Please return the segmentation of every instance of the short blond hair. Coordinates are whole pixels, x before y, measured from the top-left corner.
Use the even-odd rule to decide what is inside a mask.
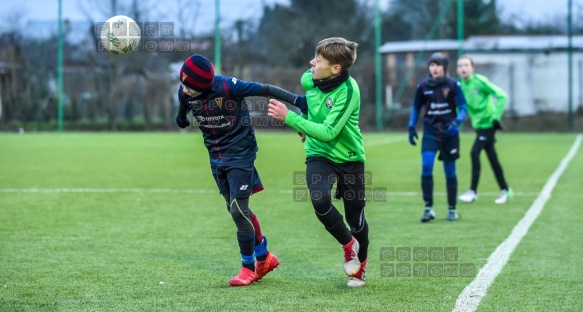
[[[332,37],[330,38],[324,39],[319,42],[316,48],[316,54],[327,60],[331,65],[337,64],[341,66],[341,71],[346,71],[352,66],[356,59],[357,55],[357,51],[358,43],[352,42],[340,37]]]

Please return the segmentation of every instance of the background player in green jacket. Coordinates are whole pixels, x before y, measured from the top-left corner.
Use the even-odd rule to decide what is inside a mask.
[[[474,202],[478,197],[477,189],[481,171],[480,156],[481,151],[485,150],[499,186],[502,191],[500,195],[494,202],[500,204],[505,203],[509,198],[513,197],[513,192],[506,182],[501,165],[498,159],[495,147],[495,132],[502,129],[500,121],[503,114],[507,99],[506,93],[491,82],[484,76],[474,73],[474,62],[469,56],[465,55],[458,58],[457,71],[461,78],[461,86],[467,101],[467,108],[471,121],[472,126],[477,134],[475,141],[471,150],[472,168],[471,184],[470,189],[459,197],[460,200],[466,202]]]
[[[360,105],[360,92],[356,81],[349,75],[348,70],[355,60],[357,44],[342,38],[335,37],[322,40],[316,47],[315,56],[310,62],[311,68],[302,75],[301,83],[306,92],[308,110],[302,110],[301,116],[289,111],[284,104],[275,100],[271,100],[268,109],[269,116],[285,122],[285,124],[305,135],[306,165],[306,177],[315,213],[328,232],[343,246],[345,259],[344,269],[348,277],[348,287],[364,286],[368,244],[368,225],[364,215],[365,199],[364,163],[365,157],[363,140],[358,124]],[[343,217],[332,203],[331,193],[334,182],[338,182],[335,197],[343,200],[346,219],[350,230],[345,225]]]

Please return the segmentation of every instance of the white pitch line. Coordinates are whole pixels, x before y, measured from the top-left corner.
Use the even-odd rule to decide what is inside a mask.
[[[386,194],[392,196],[420,196],[423,194],[420,192],[386,192],[378,190],[376,186],[372,189],[379,193]],[[514,195],[517,197],[535,197],[540,194],[536,192],[516,192],[515,190]],[[480,198],[485,197],[496,197],[500,196],[500,192],[479,192]],[[295,190],[278,190],[279,193],[286,194],[291,194],[297,191]],[[434,192],[433,195],[436,196],[445,196],[448,194],[445,192]],[[461,205],[465,205],[465,203],[458,203]],[[370,187],[367,187],[367,190],[370,190]],[[306,185],[301,185],[302,188]]]
[[[155,189],[133,188],[2,188],[0,192],[5,193],[190,193],[204,194],[209,193],[218,193],[218,190],[202,189]]]
[[[481,268],[476,277],[462,292],[458,297],[453,311],[456,312],[476,311],[482,299],[493,282],[508,261],[510,256],[541,212],[551,195],[552,190],[581,145],[582,135],[579,134],[569,152],[547,181],[540,194],[535,200],[524,216],[513,229],[509,237],[497,247],[495,251],[490,255],[485,266]]]
[[[138,188],[0,188],[0,193],[132,193],[181,194],[209,194],[218,193],[218,189],[180,189],[162,188],[158,189]],[[378,195],[397,196],[404,196],[408,197],[421,196],[421,192],[386,192],[378,190],[379,191],[375,191]],[[526,197],[530,197],[540,195],[537,193],[515,192],[515,196]],[[294,194],[295,190],[277,190],[275,191],[281,194]],[[487,192],[489,193],[479,193],[482,196],[494,197],[500,195],[498,193]],[[446,196],[446,192],[435,192],[433,196]]]

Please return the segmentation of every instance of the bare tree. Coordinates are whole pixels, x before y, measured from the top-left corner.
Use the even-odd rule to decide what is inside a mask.
[[[11,33],[20,34],[21,30],[24,29],[24,23],[27,12],[26,7],[21,6],[9,11],[2,14],[2,18],[0,21],[0,27],[4,33]]]
[[[179,33],[181,38],[194,38],[196,31],[196,23],[198,20],[201,4],[200,0],[176,0],[177,9],[178,21],[180,25],[180,29]]]
[[[5,13],[2,17],[1,28],[5,30],[0,36],[4,44],[0,49],[0,61],[4,62],[4,68],[0,77],[0,91],[1,89],[0,98],[4,101],[0,101],[0,105],[4,105],[4,109],[7,119],[27,119],[23,112],[29,105],[28,96],[22,93],[26,89],[29,82],[23,77],[22,73],[25,69],[25,63],[24,50],[21,45],[22,29],[24,29],[24,20],[26,13],[25,8],[18,8]]]

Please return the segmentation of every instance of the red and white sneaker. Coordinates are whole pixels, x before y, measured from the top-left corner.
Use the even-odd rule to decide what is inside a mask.
[[[354,276],[359,271],[360,267],[360,262],[357,256],[360,247],[358,241],[353,237],[351,241],[347,245],[343,245],[344,255],[344,269],[345,273],[349,276]]]
[[[360,267],[358,271],[355,275],[348,278],[347,286],[350,287],[357,287],[364,286],[365,284],[365,279],[366,267],[368,259],[364,260],[366,261],[360,263]]]
[[[237,276],[234,277],[228,281],[228,284],[232,286],[246,286],[251,284],[256,281],[256,276],[255,272],[247,268],[243,267],[242,267],[240,272],[239,272]]]
[[[278,267],[280,263],[278,259],[275,255],[270,252],[267,253],[267,258],[263,261],[256,261],[255,269],[256,279],[258,281],[264,277],[264,276]]]

